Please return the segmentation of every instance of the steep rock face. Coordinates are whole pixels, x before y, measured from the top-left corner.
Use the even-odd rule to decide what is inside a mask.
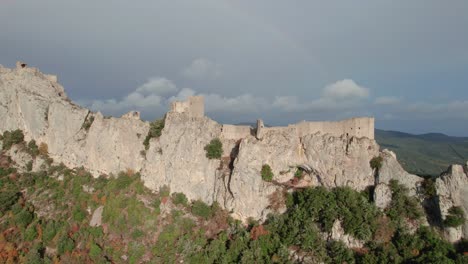
[[[390,179],[398,180],[399,183],[405,186],[409,189],[409,195],[414,196],[417,194],[418,187],[422,184],[423,178],[409,173],[404,170],[398,161],[395,153],[386,149],[381,152],[380,156],[382,157],[382,167],[378,170],[378,175],[375,182],[374,201],[378,207],[383,209],[387,207],[391,201],[392,195],[391,191],[389,187]]]
[[[0,77],[0,117],[3,121],[0,125],[0,131],[19,129],[23,130],[26,140],[34,139],[39,143],[43,142],[47,144],[50,155],[53,159],[70,167],[78,167],[83,166],[91,171],[94,175],[114,173],[128,168],[138,170],[142,168],[144,159],[139,155],[135,155],[144,149],[141,138],[145,137],[149,128],[148,124],[139,120],[124,118],[104,118],[100,113],[94,114],[87,110],[70,102],[61,86],[52,77],[40,73],[37,69],[19,67],[12,70],[3,68]],[[84,124],[88,119],[91,125],[85,129]],[[95,121],[89,120],[92,115]]]
[[[337,138],[327,134],[323,135],[319,133],[312,135],[307,135],[301,138],[296,135],[293,129],[287,129],[278,131],[272,130],[267,132],[260,141],[253,137],[246,137],[240,145],[239,154],[235,162],[230,185],[234,198],[227,207],[237,213],[239,218],[243,219],[249,216],[259,216],[264,217],[271,211],[267,209],[270,204],[269,198],[275,191],[279,191],[282,187],[277,185],[286,184],[293,178],[298,166],[304,165],[310,168],[312,181],[307,185],[312,186],[324,186],[330,188],[340,186],[349,186],[360,191],[374,184],[373,172],[369,164],[371,158],[378,155],[378,147],[374,140],[353,138],[348,139],[344,136]],[[262,180],[261,175],[261,168],[265,163],[271,166],[274,176],[274,183],[269,183]]]
[[[468,219],[468,179],[467,168],[460,165],[452,165],[441,177],[436,180],[436,187],[438,198],[440,212],[444,220],[448,214],[448,210],[453,206],[460,206],[463,210],[465,215]],[[448,240],[452,242],[458,241],[462,238],[468,238],[468,220],[465,224],[457,228],[445,228],[445,235]]]
[[[239,153],[234,163],[234,168],[230,183],[230,188],[232,191],[233,199],[229,201],[228,206],[230,210],[234,211],[238,218],[244,219],[250,216],[259,217],[265,217],[269,210],[265,209],[269,206],[269,201],[268,197],[281,187],[271,183],[263,181],[261,177],[261,169],[263,165],[268,164],[272,169],[275,181],[284,181],[291,177],[291,172],[285,173],[304,161],[304,157],[299,137],[293,137],[293,131],[269,131],[262,140],[258,140],[254,137],[249,137],[241,141],[239,149]]]
[[[372,158],[379,155],[379,148],[376,142],[367,138],[358,138],[354,137],[348,138],[346,136],[336,137],[328,135],[315,134],[305,136],[301,139],[304,149],[306,160],[306,164],[312,168],[319,184],[327,187],[348,186],[360,191],[365,189],[366,187],[374,185],[374,175],[373,171],[370,167],[369,163]]]
[[[146,153],[146,161],[142,171],[142,178],[147,186],[152,189],[157,190],[164,185],[169,186],[172,192],[182,192],[186,194],[188,198],[193,200],[200,199],[208,203],[212,203],[215,199],[214,192],[217,186],[216,175],[216,170],[220,165],[220,161],[216,159],[210,160],[206,157],[206,153],[204,148],[212,139],[220,136],[222,126],[210,119],[205,117],[190,117],[186,115],[178,113],[168,113],[165,122],[165,126],[160,137],[150,141],[150,147]]]

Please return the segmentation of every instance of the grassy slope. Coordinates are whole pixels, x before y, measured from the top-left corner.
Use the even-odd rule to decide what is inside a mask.
[[[435,176],[446,170],[449,165],[454,164],[464,164],[468,158],[468,138],[458,137],[452,137],[442,134],[430,133],[432,134],[414,135],[400,132],[380,130],[376,129],[376,139],[382,149],[386,148],[394,151],[403,167],[409,172],[421,175],[430,175]]]

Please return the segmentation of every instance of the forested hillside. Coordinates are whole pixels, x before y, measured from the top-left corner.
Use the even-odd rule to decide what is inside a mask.
[[[468,138],[464,137],[452,137],[442,134],[435,133],[416,135],[401,132],[380,130],[376,129],[375,134],[376,140],[381,147],[389,149],[395,152],[399,161],[408,172],[419,175],[424,175],[437,176],[447,169],[450,164],[465,164],[468,159]]]
[[[468,259],[461,253],[467,250],[465,241],[454,246],[440,238],[438,228],[421,226],[425,214],[417,198],[408,196],[408,190],[393,180],[391,184],[392,201],[388,209],[382,212],[373,204],[371,191],[357,192],[345,186],[329,190],[320,187],[292,190],[270,197],[271,207],[276,208],[277,203],[286,202],[287,210],[270,215],[264,222],[252,220],[245,224],[233,219],[216,204],[208,205],[200,201],[188,201],[183,193],[170,193],[169,188],[162,188],[156,193],[143,186],[138,173],[128,170],[117,175],[111,175],[94,178],[83,168],[70,169],[60,164],[56,164],[48,157],[44,146],[39,147],[33,142],[22,142],[22,136],[18,131],[3,137],[3,150],[0,161],[0,262],[5,263],[185,263],[352,263],[465,263]],[[4,151],[12,146],[36,159],[44,159],[41,169],[35,172],[28,161],[24,167],[18,167]]]

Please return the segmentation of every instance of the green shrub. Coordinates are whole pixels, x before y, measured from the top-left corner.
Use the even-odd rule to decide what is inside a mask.
[[[101,239],[103,236],[104,235],[102,227],[88,227],[87,230],[89,233],[94,239],[95,240]]]
[[[131,235],[132,239],[136,240],[144,236],[145,234],[144,232],[139,229],[135,229],[132,233]]]
[[[448,211],[448,215],[447,215],[445,220],[444,221],[444,225],[448,227],[454,227],[454,228],[462,225],[465,223],[465,219],[463,210],[461,207],[453,206]]]
[[[426,178],[422,183],[422,187],[424,194],[425,197],[427,198],[431,198],[437,195],[437,193],[435,185],[435,181],[431,178]]]
[[[343,242],[339,241],[333,241],[329,244],[328,249],[328,251],[333,263],[355,263],[354,255],[352,251],[353,250],[348,249]]]
[[[390,182],[390,187],[392,194],[392,200],[388,209],[387,210],[387,214],[394,223],[400,223],[403,218],[407,218],[413,220],[417,220],[423,216],[423,211],[421,207],[417,198],[408,196],[409,190],[405,186],[400,184],[397,180],[392,179]]]
[[[27,227],[33,220],[34,218],[34,213],[30,212],[27,208],[22,209],[19,213],[15,215],[15,223],[19,226],[23,228]]]
[[[101,255],[102,251],[101,247],[98,245],[94,243],[92,243],[90,247],[89,254],[90,257],[94,259],[95,258],[99,257]]]
[[[15,191],[3,191],[3,189],[0,193],[0,211],[1,213],[5,213],[6,211],[10,210],[13,205],[17,202],[21,194]]]
[[[60,232],[61,225],[54,221],[48,221],[43,231],[43,235],[42,238],[44,243],[46,244],[52,240],[56,235],[59,230]]]
[[[212,212],[211,207],[207,205],[207,204],[200,200],[198,200],[193,202],[191,210],[194,215],[207,219],[211,217],[212,216]]]
[[[34,224],[30,224],[26,230],[25,229],[24,235],[24,239],[27,241],[33,241],[38,235],[36,227]]]
[[[150,127],[147,135],[143,143],[144,146],[147,151],[149,148],[150,140],[153,138],[157,138],[161,136],[162,132],[163,129],[165,125],[165,121],[164,118],[153,121],[153,122],[150,123]]]
[[[272,180],[274,176],[271,168],[268,164],[264,164],[262,167],[261,172],[261,176],[263,180],[268,182],[272,181]]]
[[[75,247],[75,242],[69,237],[67,233],[64,233],[59,239],[57,243],[57,247],[58,253],[59,255],[63,255],[66,252],[71,252]]]
[[[127,173],[121,172],[120,172],[118,176],[114,181],[115,181],[115,186],[116,190],[122,190],[128,188],[132,183],[135,179],[135,177],[125,174]]]
[[[36,243],[29,251],[26,256],[26,259],[25,263],[32,264],[41,264],[46,263],[43,258],[42,256],[42,252],[45,252],[45,249],[42,243]]]
[[[6,150],[10,149],[12,145],[20,143],[24,141],[24,135],[22,131],[18,129],[19,130],[9,131],[5,131],[3,135],[3,149]]]
[[[28,143],[27,147],[27,151],[31,156],[35,157],[40,154],[39,150],[39,147],[37,145],[35,140],[33,139]]]
[[[303,178],[303,171],[299,168],[298,167],[294,175],[295,178],[299,179]]]
[[[78,222],[82,222],[86,217],[86,212],[79,206],[77,206],[73,211],[73,220],[77,221]]]
[[[375,157],[371,159],[370,163],[370,167],[373,169],[380,170],[382,166],[383,158],[380,156],[376,157]]]
[[[187,206],[188,204],[188,200],[184,193],[173,193],[172,195],[172,199],[174,203],[174,204],[178,205],[180,204],[184,206]]]
[[[209,144],[207,144],[204,148],[206,152],[206,157],[209,159],[217,159],[221,158],[223,154],[223,151],[222,142],[217,138],[213,139],[212,139]]]

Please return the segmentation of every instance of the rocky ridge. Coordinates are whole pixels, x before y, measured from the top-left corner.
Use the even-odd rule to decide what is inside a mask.
[[[114,174],[124,170],[132,170],[140,173],[146,186],[156,191],[163,186],[169,186],[172,192],[184,192],[190,200],[200,199],[208,203],[216,201],[239,219],[264,218],[271,211],[271,199],[277,193],[292,188],[321,185],[330,188],[338,186],[349,186],[360,191],[375,185],[375,201],[384,209],[392,197],[387,185],[390,179],[397,179],[408,187],[415,195],[422,178],[407,173],[401,168],[394,154],[388,151],[379,152],[379,147],[375,140],[345,136],[337,137],[320,133],[298,136],[292,130],[270,131],[260,140],[252,135],[236,140],[223,138],[222,125],[206,117],[193,117],[182,113],[168,112],[165,118],[165,126],[160,137],[151,139],[149,149],[145,150],[143,142],[149,130],[149,123],[140,120],[134,111],[119,118],[105,117],[100,113],[94,113],[71,102],[56,77],[43,74],[36,69],[18,64],[16,69],[0,68],[0,118],[5,121],[0,124],[0,132],[17,129],[23,130],[26,139],[47,144],[49,153],[55,162],[62,162],[69,167],[83,167],[92,172],[94,176]],[[455,175],[443,177],[437,184],[441,199],[459,205],[467,196],[462,186],[466,186],[466,174],[457,169]],[[204,147],[214,138],[220,138],[223,144],[224,154],[221,160],[211,160],[206,157]],[[264,182],[259,175],[263,164],[270,165],[274,174],[273,182]],[[369,165],[369,160],[380,155],[384,158],[377,179],[374,171]],[[304,177],[298,183],[290,184],[298,167],[305,168]],[[451,181],[461,182],[465,185],[454,186]],[[449,196],[458,192],[459,196]],[[442,203],[441,208],[449,206]]]

